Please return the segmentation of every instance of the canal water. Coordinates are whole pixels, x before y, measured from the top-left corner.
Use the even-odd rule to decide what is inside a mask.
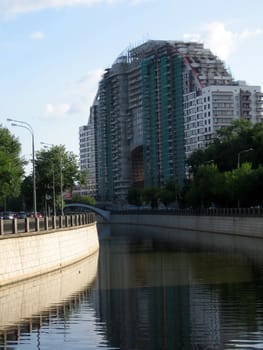
[[[0,349],[35,350],[53,349],[74,350],[106,349],[141,350],[228,349],[263,349],[263,256],[258,248],[246,250],[243,245],[241,250],[237,245],[224,249],[213,240],[213,244],[202,245],[178,242],[155,241],[149,238],[125,238],[121,235],[113,235],[101,239],[99,253],[68,269],[4,289],[0,289]]]

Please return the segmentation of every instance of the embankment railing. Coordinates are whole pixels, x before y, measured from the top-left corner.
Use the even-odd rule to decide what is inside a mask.
[[[175,209],[141,209],[115,210],[111,210],[111,214],[127,214],[131,215],[133,214],[138,215],[136,214],[157,215],[173,215],[196,216],[259,216],[263,217],[263,208],[259,207],[255,207],[253,208],[201,208],[193,209],[195,208]]]
[[[50,217],[46,216],[42,218],[34,218],[28,217],[24,219],[19,219],[15,218],[11,220],[3,219],[0,220],[0,235],[11,234],[33,233],[49,231],[58,229],[74,227],[86,225],[96,222],[96,218],[94,213],[87,212],[85,213],[77,214],[73,215],[55,216]]]

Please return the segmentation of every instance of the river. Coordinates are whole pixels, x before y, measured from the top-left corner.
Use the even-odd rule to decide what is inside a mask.
[[[73,350],[117,349],[130,350],[239,349],[263,349],[263,257],[258,248],[253,251],[238,250],[238,246],[223,250],[215,241],[212,245],[185,244],[181,241],[171,243],[146,239],[129,239],[121,235],[111,235],[100,240],[100,253],[68,269],[28,282],[0,290],[0,313],[1,349],[34,350],[54,349]]]

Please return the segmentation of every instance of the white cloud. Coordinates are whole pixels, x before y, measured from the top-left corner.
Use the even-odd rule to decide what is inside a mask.
[[[32,40],[40,40],[44,39],[45,36],[43,32],[37,31],[38,32],[33,32],[30,36]]]
[[[151,0],[132,0],[130,1],[132,5],[139,5],[143,3],[151,2]]]
[[[50,103],[46,105],[46,111],[47,115],[49,115],[57,117],[63,117],[66,113],[70,111],[70,105],[65,103],[59,104],[52,104]]]
[[[239,35],[240,39],[247,39],[260,36],[263,36],[263,29],[261,28],[259,28],[253,31],[250,31],[246,30],[240,33]]]
[[[98,84],[101,79],[104,72],[104,69],[99,68],[94,70],[88,71],[88,73],[83,76],[78,82],[77,87],[78,92],[83,96],[81,99],[81,104],[90,107],[95,97],[96,93],[98,89]]]
[[[228,57],[234,49],[235,39],[236,34],[226,29],[224,24],[219,22],[214,22],[210,24],[209,24],[207,28],[205,40],[205,43],[211,50],[213,52],[217,55],[222,59],[224,60],[228,58]]]
[[[215,54],[223,60],[227,60],[229,56],[241,46],[245,41],[254,37],[263,36],[263,28],[258,28],[255,30],[234,31],[227,28],[225,24],[221,22],[213,22],[208,24],[208,25],[201,29],[200,33],[184,34],[184,39],[186,40],[203,42],[205,46],[209,48]]]
[[[75,83],[73,89],[67,92],[66,97],[62,98],[72,102],[53,104],[55,103],[47,103],[45,111],[46,117],[58,118],[60,119],[64,118],[69,115],[76,114],[86,114],[88,119],[89,114],[89,110],[97,93],[99,80],[100,80],[104,71],[103,69],[96,69],[91,71],[90,71]]]
[[[98,82],[101,78],[104,72],[104,69],[98,68],[99,69],[92,70],[90,71],[79,80],[79,83],[86,83],[92,88],[93,88],[95,83],[97,85]]]
[[[125,1],[133,3],[134,0],[0,0],[0,13],[2,18],[14,17],[19,14],[42,10],[50,8],[59,8],[71,6],[77,6],[84,5],[89,6],[101,3],[114,4],[120,2]]]
[[[183,35],[184,40],[188,41],[192,41],[199,42],[201,41],[201,37],[200,34],[194,33],[187,33]]]

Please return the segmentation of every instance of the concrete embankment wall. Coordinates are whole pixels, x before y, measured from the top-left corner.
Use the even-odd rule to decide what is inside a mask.
[[[166,229],[173,229],[197,231],[216,233],[221,233],[231,235],[254,237],[263,238],[263,217],[247,217],[237,216],[233,217],[227,216],[194,216],[166,215],[145,215],[136,214],[128,215],[120,215],[112,214],[111,219],[111,224],[116,228],[121,225],[125,225],[125,229],[128,231],[134,231],[136,226],[149,230],[154,234],[155,234]]]
[[[232,249],[238,247],[245,250],[250,249],[262,249],[263,227],[263,217],[227,216],[194,216],[166,214],[161,215],[139,214],[111,214],[111,231],[115,234],[121,234],[127,236],[133,236],[164,240],[173,243],[180,242],[191,245],[208,245],[219,246],[223,248]]]
[[[0,236],[0,286],[29,278],[59,269],[78,261],[96,252],[99,248],[98,236],[96,222],[81,227],[65,228],[44,232]]]

